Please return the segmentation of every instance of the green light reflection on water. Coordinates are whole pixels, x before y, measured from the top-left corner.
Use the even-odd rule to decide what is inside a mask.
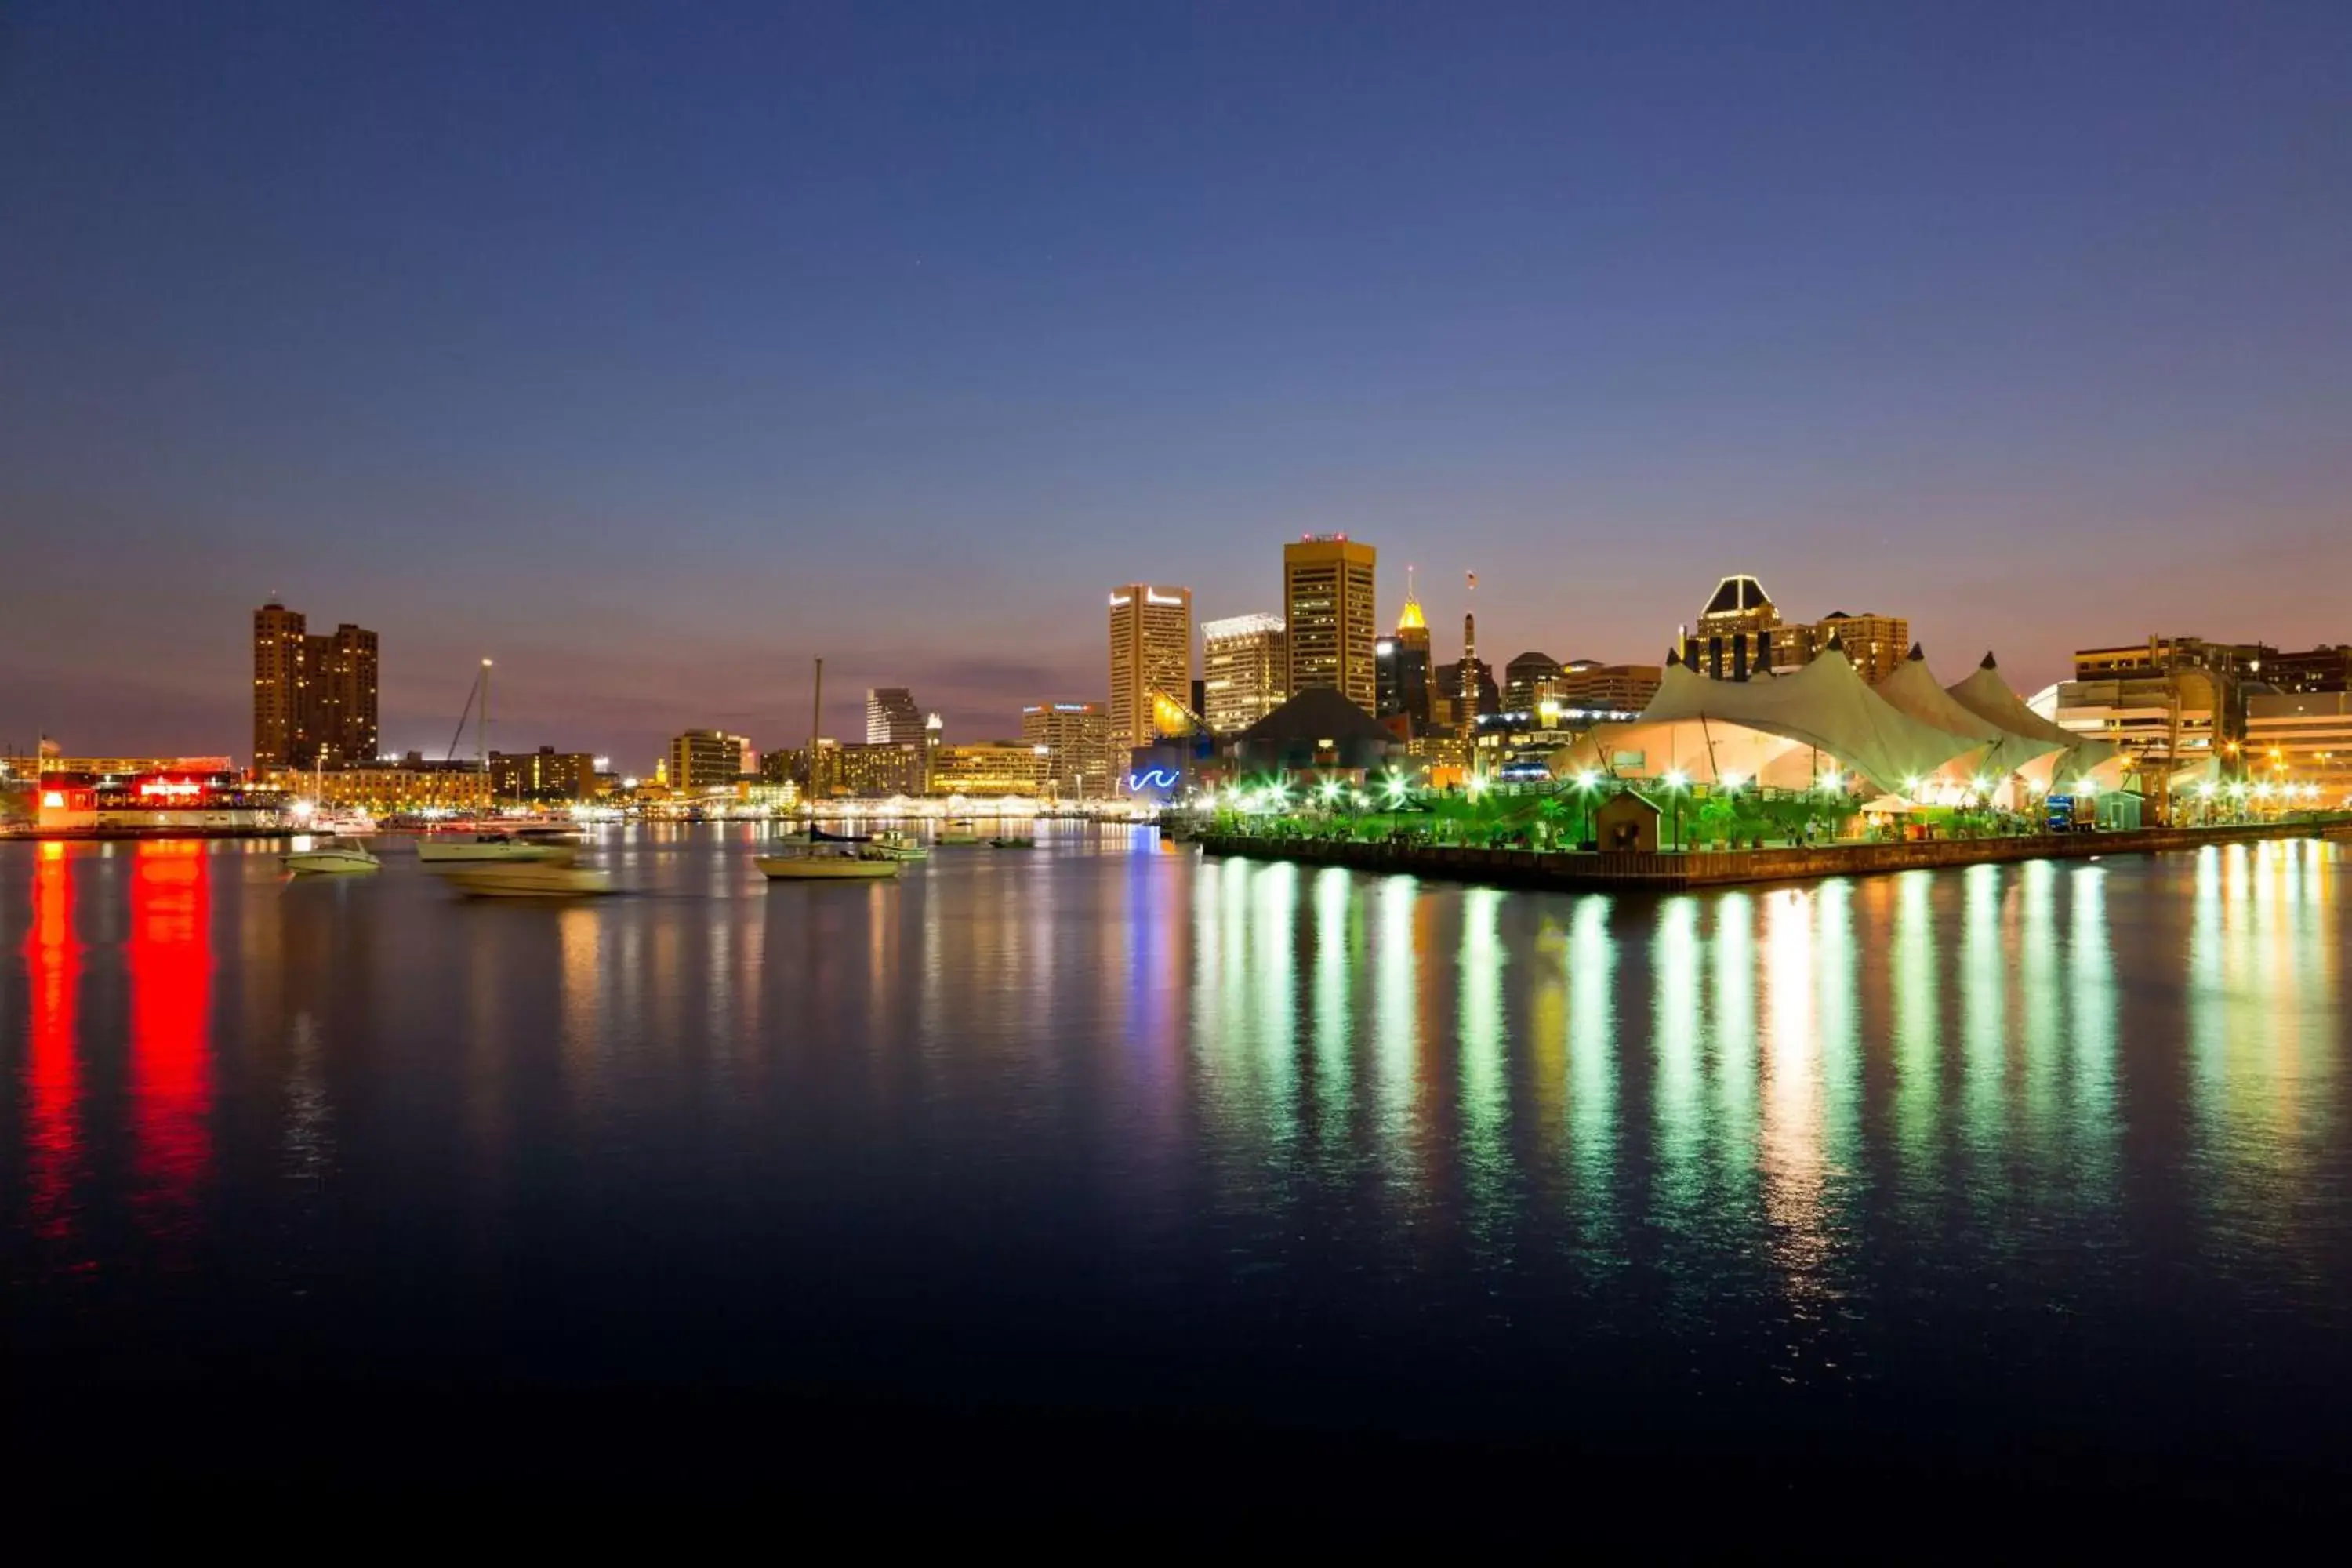
[[[1916,869],[1897,876],[1892,973],[1892,1021],[1896,1066],[1894,1121],[1897,1157],[1906,1196],[1929,1191],[1937,1161],[1944,1074],[1942,1052],[1937,940],[1932,896],[1937,872]]]
[[[1413,1066],[1418,1045],[1415,958],[1412,923],[1418,888],[1413,878],[1398,876],[1388,878],[1372,896],[1377,903],[1373,1058],[1378,1100],[1374,1123],[1377,1163],[1391,1188],[1412,1196],[1418,1184],[1411,1155],[1415,1126]]]
[[[1758,1038],[1756,1013],[1756,900],[1746,892],[1731,891],[1718,896],[1715,905],[1713,947],[1713,1139],[1723,1202],[1744,1213],[1756,1200],[1757,1168],[1752,1155],[1759,1131],[1757,1118]]]
[[[1617,1229],[1612,1198],[1616,1149],[1618,1019],[1615,997],[1615,948],[1610,931],[1611,899],[1595,894],[1580,901],[1573,915],[1564,960],[1568,997],[1568,1158],[1575,1195],[1581,1204],[1588,1240],[1606,1245]]]
[[[1279,861],[1258,866],[1252,880],[1252,908],[1248,922],[1255,949],[1249,962],[1255,972],[1256,1000],[1247,1022],[1254,1048],[1253,1099],[1261,1106],[1271,1152],[1286,1158],[1298,1138],[1298,1072],[1297,1027],[1297,899],[1299,872],[1296,863]]]
[[[1488,1237],[1507,1217],[1503,1201],[1511,1188],[1511,1155],[1504,1135],[1509,1113],[1502,981],[1506,955],[1497,928],[1505,893],[1491,888],[1472,887],[1465,891],[1457,993],[1463,1153],[1473,1223]]]
[[[1710,1134],[1706,1122],[1700,1057],[1701,962],[1697,899],[1683,894],[1661,902],[1652,940],[1652,1024],[1656,1078],[1653,1100],[1657,1130],[1654,1201],[1665,1224],[1680,1229],[1694,1221],[1705,1190],[1702,1160]]]
[[[1349,1009],[1350,974],[1354,965],[1353,877],[1347,869],[1334,867],[1322,869],[1314,878],[1315,973],[1313,997],[1315,1073],[1314,1092],[1320,1147],[1330,1152],[1346,1150],[1351,1121],[1352,1048]]]

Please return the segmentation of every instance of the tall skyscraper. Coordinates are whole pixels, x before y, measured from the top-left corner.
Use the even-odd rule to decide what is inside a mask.
[[[1289,647],[1289,695],[1318,688],[1337,689],[1370,714],[1377,704],[1375,580],[1377,552],[1372,545],[1349,541],[1345,535],[1307,536],[1286,544],[1284,552],[1284,617]]]
[[[1716,679],[1745,680],[1753,673],[1769,670],[1773,662],[1774,634],[1782,622],[1779,611],[1756,578],[1744,574],[1723,577],[1698,619],[1696,632],[1684,635],[1679,647],[1685,666]]]
[[[305,616],[273,601],[254,612],[253,748],[255,767],[305,767],[323,760],[329,766],[374,760],[379,749],[379,663],[377,633],[345,622],[332,634],[309,635]]]
[[[307,686],[306,624],[304,616],[273,601],[254,612],[253,764],[257,769],[291,766],[305,738],[301,721]]]
[[[1427,732],[1433,722],[1431,699],[1431,639],[1423,608],[1412,589],[1412,569],[1408,567],[1408,592],[1393,636],[1376,644],[1376,716],[1385,718],[1402,713],[1411,720],[1415,734]]]
[[[314,746],[325,748],[329,765],[373,761],[379,753],[378,634],[345,622],[332,635],[306,637],[318,711]]]
[[[1214,734],[1236,734],[1287,700],[1288,657],[1285,624],[1281,617],[1262,612],[1202,623],[1203,672],[1201,718]]]
[[[866,744],[922,744],[926,740],[924,716],[914,701],[909,689],[903,688],[868,689],[866,702]]]
[[[1114,590],[1109,596],[1109,710],[1112,745],[1122,750],[1150,745],[1157,736],[1154,719],[1155,697],[1183,708],[1191,696],[1192,595],[1188,588],[1134,584]]]

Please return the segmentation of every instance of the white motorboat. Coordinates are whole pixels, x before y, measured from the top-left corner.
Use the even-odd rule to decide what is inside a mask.
[[[801,851],[755,857],[755,864],[769,879],[840,879],[872,880],[898,878],[905,863],[900,857],[884,852],[866,852],[864,847],[815,847]]]
[[[872,842],[871,848],[899,861],[919,861],[927,858],[929,853],[928,846],[908,835],[898,833],[879,835]]]
[[[364,847],[355,842],[330,840],[281,857],[281,863],[289,872],[298,875],[343,874],[373,872],[381,868],[381,861]]]
[[[451,867],[442,873],[445,883],[467,896],[479,897],[562,899],[604,895],[615,890],[609,871],[541,860],[534,861],[484,862]]]
[[[536,839],[497,831],[488,831],[468,835],[429,836],[417,842],[418,861],[432,869],[488,863],[544,863],[567,864],[574,858],[574,847],[567,841]]]

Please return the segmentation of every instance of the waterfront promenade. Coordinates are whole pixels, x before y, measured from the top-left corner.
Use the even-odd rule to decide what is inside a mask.
[[[1195,839],[1207,854],[1276,859],[1530,889],[1668,891],[1982,864],[2178,851],[2209,845],[2301,837],[2352,837],[2352,817],[2183,827],[1897,842],[1842,843],[1725,851],[1542,851],[1410,843],[1205,833]]]

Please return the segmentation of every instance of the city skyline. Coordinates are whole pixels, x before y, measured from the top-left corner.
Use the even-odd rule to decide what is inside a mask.
[[[805,731],[807,661],[824,655],[842,693],[907,685],[966,738],[1003,733],[1040,692],[1097,699],[1099,636],[1076,615],[1110,582],[1186,583],[1202,619],[1268,608],[1267,548],[1305,532],[1347,531],[1445,582],[1477,569],[1486,649],[1651,664],[1715,576],[1755,573],[1799,616],[1895,607],[1934,647],[1991,649],[2027,689],[2061,678],[2072,645],[2179,632],[2305,646],[2347,636],[2324,574],[2293,571],[2343,531],[2352,380],[2339,279],[2352,254],[2346,144],[2330,135],[2342,16],[2280,6],[2252,28],[2217,14],[2117,31],[2038,17],[1718,14],[1709,26],[1511,7],[1451,47],[1440,78],[1412,17],[1368,13],[1340,38],[1304,19],[1073,15],[1019,55],[944,8],[928,30],[853,16],[797,22],[727,5],[696,20],[555,31],[491,17],[466,36],[358,14],[157,12],[141,27],[58,13],[19,25],[0,132],[42,153],[42,179],[11,187],[25,244],[0,255],[14,373],[1,385],[0,742],[55,733],[79,752],[242,750],[241,647],[223,632],[272,596],[354,617],[394,649],[380,749],[439,754],[484,655],[516,739],[647,759],[684,723],[790,740]],[[619,68],[655,113],[615,136],[595,85]],[[354,74],[304,68],[349,53],[380,68]],[[425,116],[397,84],[437,82]],[[88,103],[139,106],[101,125]]]

